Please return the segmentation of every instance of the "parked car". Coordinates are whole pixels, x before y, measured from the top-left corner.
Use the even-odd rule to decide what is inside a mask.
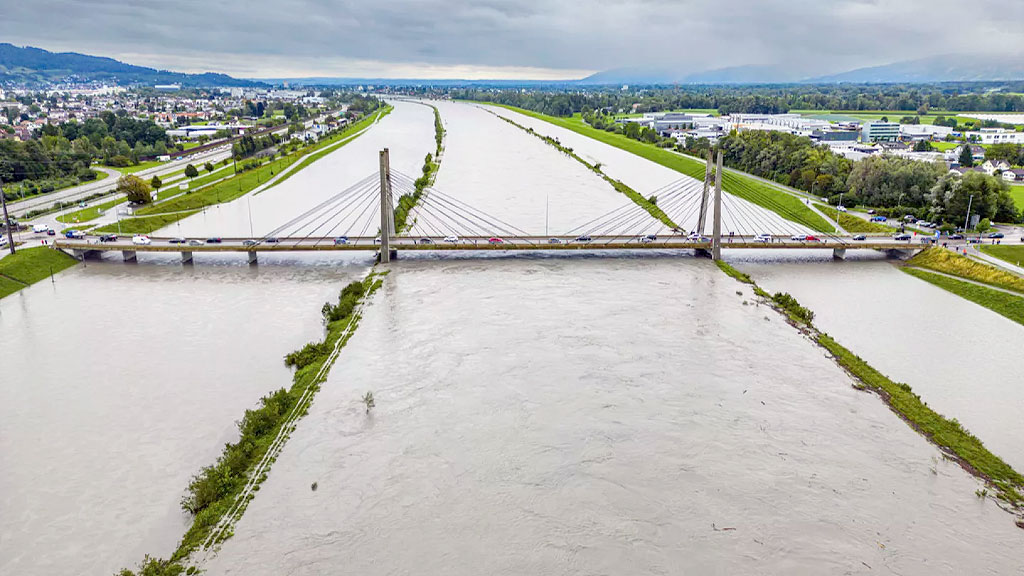
[[[588,243],[592,241],[592,240],[591,236],[587,235],[581,235],[575,238],[576,243],[577,242]]]
[[[171,238],[168,242],[171,244],[184,244],[188,241],[184,238],[182,237],[174,237],[176,238]]]
[[[489,244],[500,244],[504,243],[503,239],[502,239],[498,237],[491,237],[487,240]]]
[[[209,244],[218,244],[222,243],[222,238],[218,237],[211,237],[206,239],[206,243]]]
[[[250,247],[257,245],[259,243],[255,240],[251,239],[247,239],[242,242],[243,246]]]
[[[144,235],[137,235],[132,238],[132,243],[135,245],[148,245],[153,244],[151,240],[148,236]]]
[[[887,218],[884,216],[873,216],[870,220],[873,222],[886,222]]]
[[[867,238],[865,234],[857,234],[852,237],[852,240],[857,241],[863,241]]]
[[[772,241],[772,236],[766,233],[757,234],[754,238],[754,242],[760,242],[767,243]]]
[[[904,234],[897,234],[893,236],[893,239],[897,241],[908,241],[912,239],[912,236],[909,234],[902,233]]]
[[[458,243],[459,239],[458,236],[454,235],[447,235],[443,240],[448,243]]]
[[[988,234],[987,238],[994,239],[1001,239],[1005,237],[1003,233],[999,232],[995,232]]]
[[[336,245],[346,245],[349,243],[348,238],[347,236],[340,236],[335,238],[333,242],[335,246]]]

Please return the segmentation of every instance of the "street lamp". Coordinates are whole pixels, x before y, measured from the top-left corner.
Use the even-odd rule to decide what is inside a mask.
[[[969,203],[967,211],[967,214],[965,218],[964,233],[966,234],[968,227],[969,220],[973,198],[973,193],[969,199]]]
[[[15,249],[14,241],[11,229],[11,226],[6,204],[6,201],[2,186],[2,181],[0,181],[0,204],[2,204],[2,208],[7,235],[10,254],[14,254],[16,250]]]

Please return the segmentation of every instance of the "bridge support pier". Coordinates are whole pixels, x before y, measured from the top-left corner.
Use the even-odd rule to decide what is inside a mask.
[[[258,264],[257,251],[251,250],[247,252],[248,262],[250,265],[254,265]]]
[[[190,251],[182,251],[181,254],[181,264],[188,264],[193,262],[193,253]]]
[[[123,250],[122,253],[124,262],[137,261],[137,255],[136,251],[132,250]]]
[[[846,248],[834,248],[833,251],[833,258],[837,260],[844,260],[846,255]]]
[[[722,220],[721,216],[722,206],[721,186],[722,180],[723,152],[719,151],[717,155],[715,178],[714,203],[714,215],[712,245],[712,259],[717,261],[721,259],[721,232]]]
[[[389,149],[385,148],[379,153],[380,185],[380,195],[381,237],[379,257],[379,262],[383,264],[389,263],[394,252],[390,247],[390,241],[394,231],[394,206],[392,196],[389,159]]]
[[[73,257],[80,261],[84,261],[92,251],[81,249],[72,249]]]

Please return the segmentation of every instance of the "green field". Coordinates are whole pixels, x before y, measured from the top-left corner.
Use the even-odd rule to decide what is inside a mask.
[[[1017,208],[1024,210],[1024,185],[1010,185],[1010,194],[1016,204]]]
[[[47,247],[18,249],[15,254],[0,259],[0,298],[5,297],[32,284],[42,280],[67,268],[76,264],[77,260],[58,250],[51,249]]]
[[[143,162],[137,165],[125,167],[114,167],[106,166],[109,168],[119,171],[123,174],[133,174],[144,170],[162,165],[164,163],[162,162],[154,160],[154,161]]]
[[[919,253],[907,261],[908,265],[927,269],[952,275],[1001,288],[1016,291],[1024,295],[1024,279],[994,266],[973,260],[942,248],[933,247]]]
[[[614,133],[595,129],[584,123],[579,115],[568,118],[553,117],[523,109],[492,104],[553,124],[618,148],[622,149],[696,179],[703,181],[705,169],[704,163],[682,155]],[[723,190],[777,213],[784,218],[806,226],[818,232],[831,233],[835,230],[830,223],[805,205],[801,200],[755,179],[727,171],[723,176]]]
[[[905,267],[903,271],[995,312],[1024,326],[1024,296],[1016,296],[982,286],[913,268]]]
[[[1020,245],[979,245],[979,249],[983,252],[1012,264],[1019,266],[1024,265],[1024,244]]]
[[[57,217],[57,221],[68,224],[72,224],[89,221],[98,218],[101,210],[105,211],[126,201],[124,198],[112,200],[99,204],[86,207],[86,208]]]

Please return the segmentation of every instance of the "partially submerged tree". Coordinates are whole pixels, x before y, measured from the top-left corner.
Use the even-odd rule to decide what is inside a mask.
[[[152,202],[151,191],[151,186],[139,177],[134,175],[125,175],[118,180],[116,188],[117,192],[124,194],[130,203],[141,204],[146,204]]]

